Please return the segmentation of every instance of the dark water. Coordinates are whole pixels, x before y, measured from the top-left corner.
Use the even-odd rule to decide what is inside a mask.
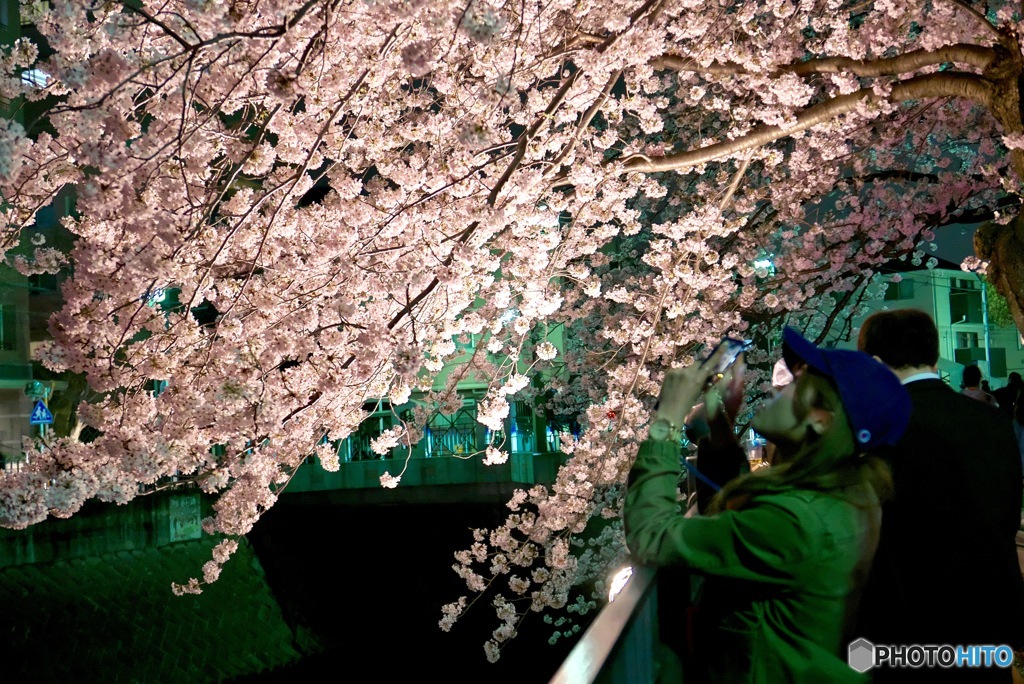
[[[546,642],[554,629],[532,613],[516,638],[504,649],[498,664],[487,663],[482,647],[488,635],[499,624],[489,603],[479,602],[446,634],[438,626],[441,606],[467,593],[464,582],[452,572],[453,552],[469,547],[472,527],[491,527],[505,519],[504,506],[481,504],[409,504],[390,506],[352,507],[333,505],[290,504],[284,496],[248,536],[289,621],[301,627],[319,644],[320,653],[286,669],[238,681],[250,682],[339,681],[339,674],[366,673],[350,681],[416,681],[442,679],[449,682],[547,682],[573,645],[563,640],[553,647]]]

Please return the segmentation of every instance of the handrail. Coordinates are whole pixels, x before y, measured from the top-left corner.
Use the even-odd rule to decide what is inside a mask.
[[[654,681],[655,645],[658,641],[655,569],[643,566],[634,568],[633,573],[622,590],[613,601],[604,606],[552,678],[549,684],[585,684],[623,682],[642,684]]]
[[[661,639],[665,637],[674,644],[677,636],[673,630],[674,623],[667,624],[668,634],[662,634],[658,611],[657,573],[655,568],[641,566],[633,568],[633,574],[615,600],[603,607],[548,684],[653,684],[657,675],[657,656]],[[697,515],[696,498],[696,479],[688,467],[684,488],[685,496],[681,502],[686,510],[685,517]],[[667,585],[663,592],[663,600],[673,600],[673,587]],[[695,465],[696,453],[686,457],[687,465]]]

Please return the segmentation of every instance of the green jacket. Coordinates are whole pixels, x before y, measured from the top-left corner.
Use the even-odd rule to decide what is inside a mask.
[[[788,682],[814,684],[870,681],[846,664],[847,640],[857,636],[843,633],[853,618],[852,611],[877,538],[870,518],[878,512],[860,509],[840,498],[819,492],[798,489],[756,496],[740,510],[728,510],[713,516],[687,518],[680,514],[677,499],[680,459],[678,446],[669,442],[644,441],[631,471],[624,509],[626,541],[635,561],[646,565],[682,565],[706,577],[698,610],[698,623],[695,634],[697,670],[700,681],[759,684]]]

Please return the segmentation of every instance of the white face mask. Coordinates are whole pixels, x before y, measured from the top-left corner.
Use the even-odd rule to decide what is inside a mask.
[[[771,383],[776,392],[780,391],[794,380],[794,377],[783,359],[779,359],[775,364],[773,368]]]

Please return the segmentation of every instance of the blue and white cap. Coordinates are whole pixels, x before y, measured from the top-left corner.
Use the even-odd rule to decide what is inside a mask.
[[[860,351],[820,349],[792,328],[785,327],[782,341],[792,354],[820,373],[830,378],[836,385],[859,449],[867,451],[883,444],[894,445],[906,429],[911,413],[911,404],[909,395],[895,374],[886,366],[867,354]]]

